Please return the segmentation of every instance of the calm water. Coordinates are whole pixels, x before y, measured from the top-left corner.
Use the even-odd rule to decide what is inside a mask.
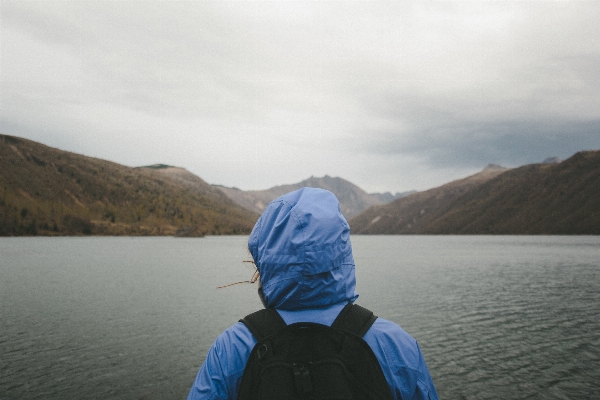
[[[245,247],[246,237],[211,237],[199,239],[152,238],[0,238],[0,399],[184,399],[209,346],[221,331],[247,313],[261,307],[253,285],[239,285],[216,291],[216,286],[250,278],[252,273]],[[419,341],[441,399],[600,399],[600,237],[353,236],[360,304],[401,325]]]

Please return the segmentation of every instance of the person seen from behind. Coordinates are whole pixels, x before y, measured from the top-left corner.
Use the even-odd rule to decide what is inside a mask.
[[[340,212],[337,197],[324,189],[303,188],[282,196],[270,203],[256,223],[249,237],[248,246],[259,275],[258,292],[263,305],[286,325],[303,323],[310,327],[311,323],[332,326],[342,311],[352,307],[358,296],[356,291],[355,268],[350,240],[350,227]],[[247,395],[245,370],[257,353],[260,358],[261,349],[254,349],[258,342],[247,323],[240,321],[219,335],[209,351],[188,395],[188,400],[255,398],[319,398],[319,379],[323,380],[311,362],[301,366],[290,367],[289,378],[282,375],[281,381],[295,383],[294,394],[286,397],[259,394]],[[425,399],[438,400],[433,382],[417,342],[396,324],[385,319],[373,317],[371,312],[372,317],[361,340],[367,343],[367,351],[373,353],[380,367],[383,377],[381,381],[387,397],[347,394],[329,398],[343,399],[360,398]],[[335,389],[335,382],[326,382],[325,386]]]

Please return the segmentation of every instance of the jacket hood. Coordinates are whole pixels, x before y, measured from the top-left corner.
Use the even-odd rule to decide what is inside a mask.
[[[260,275],[265,306],[289,310],[324,307],[346,301],[353,301],[359,296],[356,292],[355,268],[350,239],[350,227],[340,211],[338,200],[331,192],[322,189],[310,188],[303,188],[282,196],[270,203],[254,226],[248,241],[248,246]]]

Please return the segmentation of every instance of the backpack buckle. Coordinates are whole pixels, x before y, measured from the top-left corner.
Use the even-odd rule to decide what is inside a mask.
[[[307,393],[312,391],[313,389],[310,375],[310,371],[305,364],[297,364],[293,363],[293,370],[297,391],[300,393]]]
[[[256,353],[257,359],[258,360],[260,361],[261,360],[265,357],[268,351],[268,347],[266,343],[264,343],[258,348]]]

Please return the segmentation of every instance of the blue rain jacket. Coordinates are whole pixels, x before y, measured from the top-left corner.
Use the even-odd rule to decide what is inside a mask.
[[[259,272],[265,307],[275,307],[287,324],[298,322],[315,322],[330,326],[347,302],[354,302],[358,296],[355,290],[355,268],[350,240],[350,228],[340,212],[337,198],[325,189],[303,188],[276,199],[267,207],[250,234],[248,246]],[[395,323],[378,318],[364,337],[379,361],[391,390],[396,399],[438,399],[432,380],[417,342]],[[188,395],[188,400],[236,399],[238,389],[245,366],[256,340],[243,323],[239,322],[222,332],[209,351]]]

